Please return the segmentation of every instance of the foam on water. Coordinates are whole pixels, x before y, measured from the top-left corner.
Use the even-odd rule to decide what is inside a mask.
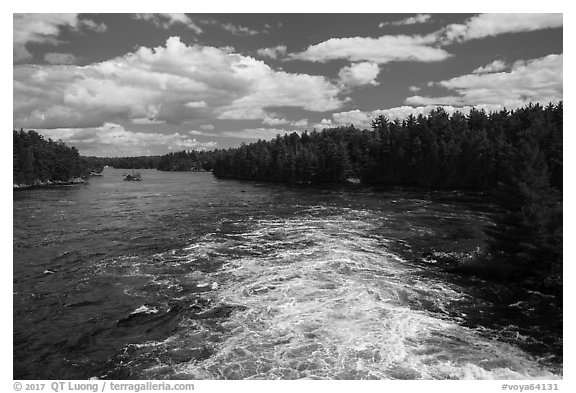
[[[222,265],[217,271],[189,272],[202,288],[211,289],[205,295],[213,305],[240,306],[219,322],[190,320],[183,321],[179,332],[161,345],[165,351],[206,350],[211,356],[175,362],[169,359],[148,367],[143,373],[149,378],[170,378],[177,376],[192,379],[277,379],[322,378],[337,379],[444,379],[448,378],[501,379],[558,378],[526,353],[510,344],[496,340],[497,332],[482,332],[459,325],[459,320],[449,313],[449,304],[467,297],[452,285],[416,274],[418,269],[387,250],[387,241],[373,232],[380,219],[367,212],[345,209],[320,217],[313,210],[291,219],[272,219],[253,222],[248,230],[225,235],[211,234],[183,250],[184,254],[175,256],[171,263],[190,263],[206,258]]]

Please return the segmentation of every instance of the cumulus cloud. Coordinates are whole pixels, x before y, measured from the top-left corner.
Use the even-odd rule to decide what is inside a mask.
[[[400,20],[392,22],[383,22],[379,24],[380,29],[381,28],[388,25],[396,25],[394,26],[407,25],[420,24],[428,22],[431,18],[431,15],[427,14],[417,14],[416,16],[410,17]]]
[[[135,19],[150,21],[155,25],[162,28],[167,29],[171,27],[176,24],[184,25],[195,32],[197,34],[201,34],[204,30],[194,23],[190,17],[183,13],[139,13],[134,15]]]
[[[339,125],[337,124],[335,124],[332,120],[332,119],[323,118],[320,122],[312,125],[312,128],[315,129],[321,129],[334,127]]]
[[[351,61],[367,61],[380,64],[384,64],[394,61],[409,61],[432,62],[445,60],[452,55],[441,48],[434,46],[436,37],[430,35],[424,36],[397,35],[397,36],[386,35],[378,38],[364,37],[340,38],[333,38],[315,45],[311,45],[303,52],[291,55],[291,59],[297,59],[318,62],[325,62],[337,59],[347,59]]]
[[[480,74],[476,73],[461,76],[434,83],[447,89],[455,91],[457,95],[438,97],[428,97],[416,96],[408,97],[405,102],[410,105],[452,105],[456,106],[475,105],[492,105],[497,104],[506,106],[510,110],[527,104],[531,102],[547,103],[561,101],[563,94],[563,54],[559,55],[550,55],[537,59],[516,62],[509,72],[487,73]]]
[[[75,30],[85,29],[103,33],[107,28],[105,24],[95,22],[89,19],[80,19],[77,13],[61,14],[36,14],[28,13],[26,14],[13,14],[13,58],[14,62],[19,62],[29,60],[34,57],[25,46],[30,43],[39,43],[56,45],[61,43],[59,37],[61,28],[67,28]]]
[[[286,46],[282,45],[278,45],[278,46],[266,48],[259,49],[257,52],[259,56],[264,57],[268,57],[273,59],[277,59],[278,57],[283,56],[286,54]]]
[[[269,113],[262,121],[262,123],[268,125],[277,125],[286,124],[290,123],[286,118],[280,117],[276,114],[272,113]]]
[[[494,61],[484,66],[479,67],[472,71],[472,73],[476,74],[480,74],[497,72],[505,70],[507,68],[507,64],[504,61],[500,60],[494,60]]]
[[[61,139],[65,142],[78,148],[81,154],[85,155],[106,156],[124,156],[165,154],[171,150],[208,150],[217,147],[217,143],[212,141],[208,142],[200,142],[195,139],[179,133],[165,134],[155,132],[149,133],[126,130],[122,125],[111,123],[106,123],[100,127],[86,128],[39,129],[39,133],[56,140]]]
[[[441,35],[443,43],[459,42],[499,35],[509,33],[513,33],[526,32],[559,27],[563,27],[563,15],[550,13],[544,14],[527,13],[513,14],[496,13],[494,14],[481,14],[473,17],[461,24],[451,24],[435,34]]]
[[[344,104],[338,97],[341,88],[324,77],[276,71],[261,61],[218,48],[195,45],[187,46],[177,37],[170,37],[164,46],[153,48],[142,47],[132,53],[106,61],[81,67],[71,65],[43,66],[22,65],[14,67],[14,126],[28,128],[98,127],[106,122],[115,123],[145,118],[151,121],[163,121],[170,124],[179,124],[185,121],[205,122],[216,117],[230,119],[264,119],[266,115],[265,108],[276,106],[296,107],[312,111],[326,111],[338,109]]]
[[[380,71],[378,64],[371,62],[363,62],[359,63],[355,63],[349,66],[343,67],[339,72],[339,77],[342,84],[351,87],[366,85],[378,85],[376,79]]]
[[[291,123],[292,126],[297,127],[308,127],[309,123],[308,124],[308,119],[300,119],[300,120],[292,122]]]
[[[51,52],[45,54],[44,59],[47,63],[56,65],[59,64],[75,64],[77,61],[77,59],[73,54],[69,53],[61,53]]]

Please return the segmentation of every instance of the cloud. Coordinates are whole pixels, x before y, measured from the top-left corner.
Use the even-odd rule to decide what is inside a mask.
[[[204,130],[213,130],[215,129],[214,125],[210,124],[204,124],[206,125],[201,125],[200,128]]]
[[[58,53],[52,52],[50,53],[46,53],[44,57],[44,59],[47,63],[55,65],[58,64],[75,64],[77,61],[77,59],[73,54],[69,53]]]
[[[509,72],[487,73],[482,74],[476,73],[460,76],[434,84],[453,91],[458,95],[438,97],[428,97],[416,96],[408,97],[405,102],[410,105],[452,105],[456,106],[475,105],[504,105],[510,110],[527,104],[531,102],[547,103],[562,100],[563,92],[563,54],[557,55],[553,54],[537,59],[516,62]]]
[[[165,122],[163,121],[152,118],[138,118],[134,119],[130,119],[132,120],[130,122],[133,124],[138,124],[142,125],[143,124],[147,125],[152,124],[165,124]]]
[[[233,34],[234,35],[250,35],[248,36],[260,34],[257,30],[253,30],[247,27],[238,25],[234,25],[230,23],[225,23],[227,24],[222,24],[221,27],[225,30]]]
[[[320,122],[313,125],[312,126],[313,129],[320,129],[329,128],[337,126],[337,124],[333,123],[332,119],[329,119],[323,118]]]
[[[430,34],[422,35],[385,35],[377,38],[361,37],[331,38],[315,45],[311,45],[302,52],[290,54],[288,58],[316,62],[325,62],[338,59],[346,59],[353,62],[366,61],[382,64],[397,61],[435,62],[442,61],[452,56],[442,46],[470,40],[510,33],[526,32],[552,28],[562,27],[563,23],[562,14],[481,14],[468,19],[463,24],[451,24]],[[423,23],[429,20],[429,15],[421,14],[416,16],[388,24],[408,24]]]
[[[262,121],[263,124],[270,126],[275,126],[279,125],[288,124],[294,127],[308,127],[308,119],[302,119],[295,121],[290,121],[283,117],[279,117],[276,113],[269,113]]]
[[[472,73],[477,74],[481,74],[497,72],[505,70],[508,66],[504,61],[500,60],[494,60],[494,61],[485,66],[482,66],[472,71]]]
[[[207,108],[208,104],[204,101],[192,101],[184,104],[184,106],[188,107],[189,108]]]
[[[178,37],[170,37],[164,46],[153,48],[142,47],[134,52],[102,62],[81,67],[70,65],[47,66],[35,65],[23,65],[14,67],[13,97],[14,109],[13,116],[15,128],[75,128],[98,127],[106,122],[115,123],[145,118],[151,121],[163,121],[169,124],[180,124],[184,122],[205,123],[213,118],[236,119],[265,119],[267,107],[287,106],[322,112],[341,108],[344,102],[337,97],[341,91],[339,87],[325,77],[276,71],[261,61],[219,48],[183,44]]]
[[[414,92],[420,91],[421,89],[420,87],[416,86],[409,86],[409,91]]]
[[[308,119],[300,119],[300,120],[292,122],[291,123],[292,126],[297,127],[308,127],[309,123],[308,124]]]
[[[450,115],[456,112],[459,112],[465,115],[469,114],[472,108],[483,109],[489,112],[503,110],[504,105],[486,105],[464,106],[460,107],[449,105],[441,105],[411,106],[403,106],[370,111],[361,111],[357,109],[350,111],[334,113],[332,116],[333,121],[330,122],[331,126],[347,126],[351,124],[359,128],[370,128],[372,120],[381,115],[386,117],[389,121],[399,120],[401,121],[412,115],[416,117],[419,115],[427,116],[431,111],[440,107]]]
[[[149,133],[126,130],[122,125],[111,123],[106,123],[100,127],[86,128],[41,129],[37,132],[56,140],[61,139],[65,142],[78,148],[82,155],[109,156],[124,156],[165,154],[171,150],[207,150],[217,147],[217,143],[212,141],[208,142],[200,142],[195,139],[179,133],[165,134],[154,132]]]
[[[347,59],[351,61],[369,61],[374,63],[383,64],[395,61],[408,61],[431,62],[442,61],[452,56],[443,49],[434,46],[436,37],[430,35],[424,36],[414,36],[400,35],[394,36],[386,35],[378,38],[364,37],[342,38],[333,38],[315,45],[309,46],[305,51],[291,55],[290,58],[317,62],[325,62],[337,59]]]
[[[108,28],[106,24],[94,22],[93,20],[87,19],[81,19],[80,21],[81,23],[86,29],[94,31],[98,33],[102,33],[106,32]]]
[[[257,53],[262,57],[268,57],[273,59],[277,59],[280,56],[284,56],[286,53],[286,46],[282,45],[278,45],[278,46],[267,48],[263,48],[258,50]]]
[[[355,63],[349,66],[343,67],[339,72],[339,77],[342,84],[351,87],[355,87],[365,85],[378,85],[376,79],[380,71],[378,64],[371,62],[362,62],[360,63]]]
[[[269,140],[274,139],[278,135],[290,134],[294,132],[300,134],[300,131],[296,130],[289,130],[273,128],[252,128],[238,131],[226,131],[219,135],[223,136],[235,138],[248,139],[256,139]]]
[[[78,31],[82,29],[92,30],[98,32],[104,32],[107,28],[105,24],[101,23],[99,24],[89,19],[80,19],[77,13],[61,14],[13,14],[13,58],[14,62],[19,62],[29,60],[33,58],[33,54],[28,51],[27,44],[31,43],[59,45],[61,42],[58,37],[62,28],[67,28]]]
[[[405,25],[422,24],[427,22],[431,19],[431,15],[427,14],[418,14],[415,16],[406,18],[398,21],[390,22],[383,22],[378,25],[381,28],[388,25],[393,25],[397,26],[401,25]]]
[[[559,27],[563,27],[563,15],[550,13],[544,14],[522,13],[516,14],[493,13],[495,14],[481,14],[473,17],[467,20],[462,24],[453,24],[449,25],[435,34],[439,35],[443,44],[448,44],[454,42],[459,42],[495,36],[508,33],[513,33],[526,32]]]
[[[192,30],[197,34],[203,33],[203,29],[193,22],[186,14],[182,13],[139,13],[134,15],[135,19],[150,21],[158,27],[168,29],[176,24],[181,24]]]
[[[268,125],[275,125],[286,124],[290,123],[287,119],[279,117],[278,118],[278,114],[270,113],[262,120],[262,123]]]

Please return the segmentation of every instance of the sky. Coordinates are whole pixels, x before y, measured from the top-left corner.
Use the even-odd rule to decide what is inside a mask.
[[[254,14],[50,14],[13,14],[13,129],[33,129],[46,136],[78,148],[82,155],[109,156],[159,155],[182,150],[208,150],[231,147],[286,133],[309,131],[352,124],[358,128],[369,128],[372,119],[381,114],[392,120],[426,113],[440,105],[448,112],[467,112],[474,106],[489,111],[518,108],[531,102],[545,104],[563,100],[563,14],[438,14],[422,13]]]

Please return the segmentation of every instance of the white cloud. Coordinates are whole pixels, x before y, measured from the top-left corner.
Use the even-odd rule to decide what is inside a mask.
[[[297,130],[289,130],[273,128],[253,128],[251,129],[246,129],[239,131],[226,131],[221,134],[221,136],[237,138],[244,139],[256,139],[269,140],[273,139],[278,135],[290,134],[294,132],[299,133],[301,132]]]
[[[378,85],[376,79],[380,71],[378,64],[370,62],[363,62],[359,63],[355,63],[349,66],[343,67],[339,72],[340,81],[345,85],[351,87],[366,85]]]
[[[456,112],[459,112],[465,115],[469,114],[472,108],[483,109],[488,112],[495,111],[499,111],[505,107],[502,105],[486,105],[464,106],[460,107],[449,105],[441,105],[409,106],[407,105],[398,107],[369,111],[365,111],[355,110],[335,113],[332,115],[333,121],[331,122],[332,126],[347,126],[351,124],[358,128],[370,128],[372,120],[381,115],[385,116],[389,121],[399,120],[403,120],[412,115],[416,117],[419,115],[427,116],[431,111],[440,107],[450,115]]]
[[[437,34],[441,36],[444,43],[467,41],[468,40],[477,39],[509,33],[527,32],[551,28],[563,27],[563,15],[550,13],[545,14],[527,13],[510,14],[498,13],[493,14],[480,14],[469,19],[462,24],[452,24],[441,30]]]
[[[357,109],[352,111],[340,112],[332,114],[335,124],[344,125],[348,125],[353,124],[358,127],[364,127],[369,126],[373,115],[369,112],[364,112]]]
[[[98,33],[102,33],[106,32],[108,28],[106,24],[94,22],[93,20],[87,19],[85,19],[80,20],[80,21],[83,26],[88,29],[94,31]]]
[[[28,128],[98,127],[107,122],[116,123],[145,118],[151,121],[163,121],[170,124],[179,124],[188,120],[198,124],[217,117],[231,119],[265,119],[267,107],[280,106],[296,107],[312,111],[327,111],[341,108],[343,103],[338,97],[341,88],[324,77],[276,71],[261,61],[218,48],[195,45],[187,46],[177,37],[170,37],[164,46],[152,49],[143,47],[132,53],[106,61],[81,67],[69,65],[52,66],[24,65],[14,67],[13,101],[14,105],[14,126]],[[203,110],[191,110],[190,105]]]
[[[277,125],[286,124],[290,123],[287,119],[279,117],[278,118],[278,114],[270,113],[262,120],[262,123],[268,125],[273,125],[271,126]]]
[[[337,59],[347,59],[351,61],[368,61],[380,64],[388,63],[394,61],[409,61],[432,62],[444,60],[452,56],[443,49],[434,46],[436,37],[430,35],[426,36],[387,35],[377,38],[363,37],[341,38],[333,38],[315,45],[311,45],[303,52],[291,55],[291,58],[319,62],[324,62]]]
[[[212,149],[217,146],[217,142],[200,142],[195,139],[179,133],[165,134],[154,132],[149,133],[126,130],[122,125],[111,123],[105,123],[102,127],[89,128],[39,129],[39,133],[56,140],[61,139],[68,144],[77,147],[82,155],[110,156],[124,156],[165,154],[170,150],[203,150]]]
[[[221,25],[223,29],[235,35],[256,35],[260,33],[257,31],[244,26],[234,25],[230,23],[226,23]]]
[[[278,46],[266,48],[259,49],[257,52],[261,57],[268,57],[273,59],[277,59],[280,56],[284,56],[286,53],[286,46],[282,45],[278,45]]]
[[[407,25],[420,24],[428,22],[431,18],[431,14],[418,14],[418,15],[400,20],[392,22],[383,22],[378,25],[381,28],[388,25],[397,25],[395,26],[403,25]]]
[[[533,102],[545,103],[561,101],[563,94],[563,55],[559,55],[549,55],[539,59],[516,62],[509,72],[504,72],[484,74],[470,74],[435,83],[440,86],[455,91],[457,95],[438,97],[430,97],[414,96],[406,98],[406,104],[413,105],[452,105],[456,106],[475,105],[503,105],[509,109],[513,109]]]
[[[47,63],[55,65],[62,64],[75,64],[77,61],[77,59],[73,54],[69,53],[61,53],[51,52],[45,54],[44,59]]]
[[[13,14],[13,58],[14,62],[26,61],[32,59],[33,55],[29,52],[26,46],[29,43],[40,43],[56,45],[62,42],[58,39],[61,28],[67,28],[75,30],[86,29],[98,32],[104,32],[107,28],[105,24],[101,23],[100,24],[88,19],[80,19],[76,13],[58,14],[54,13],[46,14],[36,14],[28,13],[26,14]]]
[[[133,14],[135,19],[150,21],[158,27],[162,28],[167,29],[171,27],[176,24],[181,24],[192,30],[197,34],[200,34],[204,31],[200,27],[191,20],[186,14],[182,13],[141,13],[137,14]]]
[[[307,119],[300,119],[300,120],[292,122],[291,123],[292,126],[297,127],[308,127],[309,124]]]
[[[337,126],[337,124],[333,123],[332,119],[329,119],[323,118],[320,122],[312,125],[311,128],[320,130],[325,128],[329,128]]]
[[[207,108],[208,104],[204,101],[192,101],[184,104],[185,107],[196,109],[203,108]]]
[[[380,64],[384,64],[394,61],[407,61],[430,62],[441,61],[453,56],[439,46],[509,33],[527,32],[551,28],[562,27],[563,23],[562,14],[481,14],[470,18],[461,24],[451,24],[446,27],[432,33],[424,35],[385,35],[378,38],[360,37],[332,38],[317,44],[310,46],[302,52],[289,55],[289,58],[316,62],[325,62],[338,59],[347,59],[353,62],[362,61],[369,61]],[[430,19],[428,14],[421,15],[390,23],[393,24],[424,23]]]
[[[497,72],[505,70],[508,66],[507,65],[504,61],[500,60],[494,60],[494,61],[484,66],[479,67],[472,71],[472,73],[476,74],[480,74]]]
[[[409,91],[414,92],[420,91],[421,89],[420,87],[416,86],[409,86]]]
[[[213,130],[215,129],[214,125],[210,124],[204,124],[206,125],[201,125],[200,128],[204,130]]]

